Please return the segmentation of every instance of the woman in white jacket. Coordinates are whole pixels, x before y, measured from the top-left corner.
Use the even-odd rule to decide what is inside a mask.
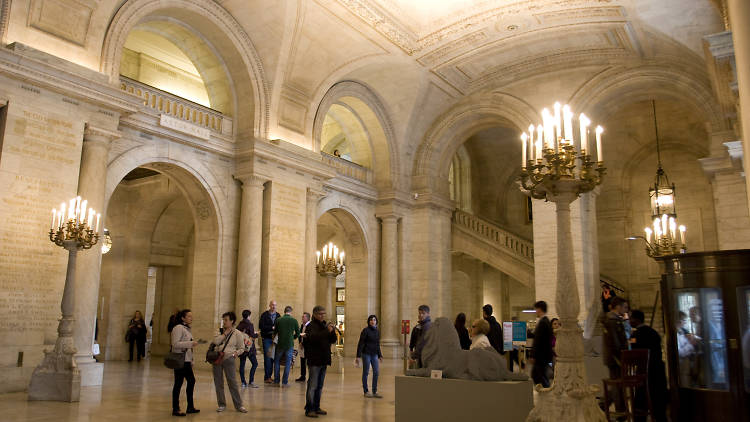
[[[470,349],[483,348],[487,348],[494,349],[488,339],[487,335],[490,331],[490,327],[488,322],[484,319],[477,319],[472,323],[471,330],[472,341]]]
[[[234,324],[236,320],[236,315],[232,312],[227,312],[222,315],[223,333],[215,338],[213,342],[217,351],[223,352],[223,358],[217,363],[213,363],[213,375],[217,398],[218,405],[217,412],[223,412],[226,408],[226,404],[224,392],[224,375],[226,377],[230,392],[235,408],[238,412],[247,413],[246,407],[244,407],[236,379],[236,375],[237,371],[235,362],[235,358],[245,351],[245,344],[247,337],[244,333],[234,328]]]
[[[191,311],[187,308],[178,313],[177,320],[181,322],[172,329],[171,336],[172,351],[178,353],[185,353],[184,367],[174,369],[174,384],[172,392],[172,404],[174,416],[186,416],[186,414],[180,411],[179,397],[183,381],[187,381],[186,393],[187,395],[187,413],[197,413],[200,411],[194,407],[193,396],[195,381],[192,365],[193,361],[193,349],[198,343],[194,341],[190,329],[193,319]]]

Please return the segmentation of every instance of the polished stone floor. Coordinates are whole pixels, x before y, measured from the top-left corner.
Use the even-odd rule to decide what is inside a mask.
[[[0,394],[0,421],[27,422],[53,422],[80,421],[101,422],[158,421],[221,421],[226,422],[256,420],[281,421],[311,421],[303,415],[305,384],[290,381],[291,386],[287,388],[266,387],[263,383],[262,362],[256,374],[256,380],[261,386],[257,389],[242,389],[242,396],[249,413],[244,415],[235,411],[227,387],[225,391],[228,407],[224,413],[216,413],[216,397],[209,365],[205,363],[197,364],[196,374],[195,401],[201,413],[181,418],[171,416],[171,391],[173,380],[173,372],[162,365],[160,357],[138,363],[110,362],[105,363],[103,387],[82,387],[80,403],[42,402],[28,402],[25,393]],[[380,399],[363,397],[361,382],[361,369],[353,367],[353,359],[346,358],[344,374],[327,373],[321,406],[330,413],[317,419],[322,422],[365,421],[393,421],[395,413],[394,388],[396,374],[401,374],[402,360],[385,360],[380,368],[379,391],[384,397]],[[184,386],[181,405],[185,407]],[[299,376],[296,367],[294,377]]]

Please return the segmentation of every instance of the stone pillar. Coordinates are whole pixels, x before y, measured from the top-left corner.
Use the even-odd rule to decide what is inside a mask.
[[[262,240],[263,202],[263,194],[265,179],[251,175],[238,178],[242,183],[242,194],[239,233],[239,240],[237,262],[237,276],[235,300],[235,311],[238,315],[245,309],[251,310],[253,320],[257,321],[265,304],[260,304]]]
[[[75,314],[74,343],[77,350],[75,357],[81,376],[81,386],[102,385],[103,365],[95,361],[92,351],[97,317],[99,286],[102,254],[100,250],[102,238],[93,249],[80,253],[76,265]],[[78,195],[87,200],[89,208],[94,208],[97,213],[101,213],[101,228],[105,227],[106,221],[105,187],[106,181],[109,149],[112,141],[120,136],[119,133],[98,128],[87,124],[84,133],[78,189]]]
[[[381,348],[387,357],[396,357],[399,344],[398,336],[401,321],[397,321],[398,313],[398,251],[398,216],[391,214],[380,216],[381,222],[381,266],[380,271],[381,281],[380,285],[381,301],[380,314]]]
[[[739,118],[741,122],[742,131],[741,136],[745,150],[750,150],[750,28],[747,23],[750,22],[750,3],[746,0],[727,0],[728,10],[732,33],[736,65],[737,80],[739,92],[739,102],[740,106],[738,112]],[[750,171],[747,160],[745,160],[745,174],[746,188],[750,188]],[[750,194],[747,194],[747,199],[750,200]]]
[[[305,275],[303,305],[303,312],[311,312],[316,303],[317,282],[318,278],[315,267],[317,240],[317,221],[318,203],[323,196],[323,192],[308,188],[307,192],[306,213],[305,250]]]

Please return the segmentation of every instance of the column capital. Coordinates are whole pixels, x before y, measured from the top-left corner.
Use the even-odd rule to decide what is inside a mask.
[[[123,135],[120,131],[114,130],[114,131],[95,126],[86,122],[84,130],[84,141],[101,140],[111,141],[119,138]]]
[[[397,223],[399,219],[400,219],[404,216],[403,215],[395,212],[384,212],[380,213],[375,213],[375,217],[379,219],[384,223]]]
[[[241,182],[243,186],[243,189],[248,187],[263,188],[263,186],[269,179],[263,176],[252,174],[248,175],[235,176],[235,178]]]
[[[319,189],[312,187],[308,187],[306,191],[307,193],[307,201],[310,202],[317,202],[328,194],[325,190]]]

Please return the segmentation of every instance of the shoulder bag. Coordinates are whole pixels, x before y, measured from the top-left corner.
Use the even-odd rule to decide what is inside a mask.
[[[227,345],[233,334],[234,330],[226,337],[224,342],[224,346],[221,351],[215,350],[217,345],[213,343],[210,345],[209,349],[206,353],[206,362],[216,365],[220,365],[223,360],[224,354],[224,350],[226,349]]]
[[[172,351],[170,347],[170,352],[165,356],[164,360],[164,364],[167,368],[174,369],[180,369],[184,367],[186,351],[180,352],[180,353]]]

